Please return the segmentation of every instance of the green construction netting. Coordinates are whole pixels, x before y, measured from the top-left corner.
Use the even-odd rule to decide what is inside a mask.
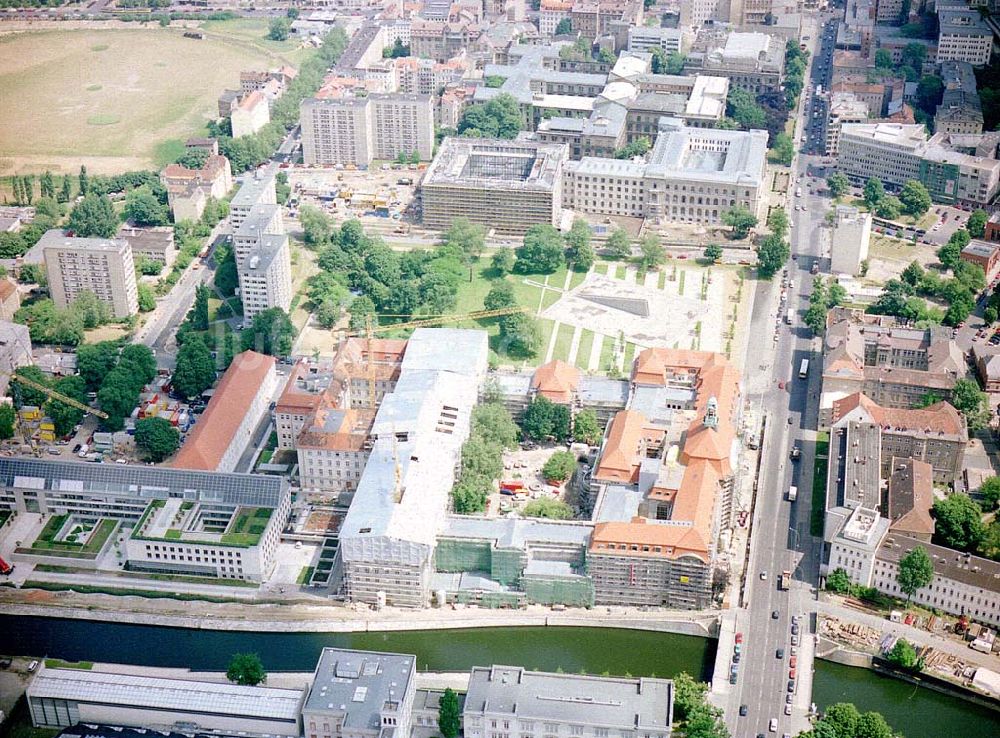
[[[588,578],[583,577],[570,579],[551,577],[529,577],[525,576],[521,582],[528,600],[532,604],[552,605],[559,604],[580,607],[591,607],[594,603],[594,589],[593,582]]]

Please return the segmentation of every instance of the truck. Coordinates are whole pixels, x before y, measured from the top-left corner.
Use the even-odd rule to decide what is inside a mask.
[[[6,562],[3,558],[0,558],[0,574],[5,576],[11,574],[14,567],[10,564]]]
[[[788,488],[788,498],[787,496],[789,502],[794,502],[797,497],[797,487],[793,485]]]
[[[808,376],[809,363],[809,359],[802,359],[800,366],[798,375],[800,379],[804,379]]]
[[[780,590],[788,590],[791,576],[791,572],[786,570],[782,572],[780,577],[778,586]]]

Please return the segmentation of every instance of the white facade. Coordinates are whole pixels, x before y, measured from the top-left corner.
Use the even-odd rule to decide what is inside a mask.
[[[828,563],[822,566],[823,573],[827,574],[838,568],[846,571],[852,582],[866,586],[870,583],[875,560],[875,553],[889,526],[888,520],[880,516],[878,511],[858,506],[852,511],[830,543],[830,549]]]
[[[907,180],[919,179],[922,148],[926,141],[926,128],[917,124],[875,123],[869,124],[844,124],[841,128],[837,167],[844,173],[858,180],[864,181],[870,178],[879,178],[883,183],[901,187]]]
[[[989,64],[993,41],[992,31],[977,9],[949,9],[939,10],[939,34],[937,56],[938,62],[953,61],[964,61],[974,66],[981,66]]]
[[[683,36],[679,29],[662,28],[643,26],[637,26],[629,29],[628,40],[628,51],[647,51],[655,47],[659,47],[667,53],[681,52]]]
[[[254,206],[260,204],[269,204],[273,205],[277,203],[275,177],[272,172],[262,173],[255,171],[252,175],[248,175],[230,203],[229,218],[233,232],[237,231]]]
[[[839,152],[839,148],[841,128],[843,124],[865,122],[869,116],[869,109],[867,103],[857,98],[853,93],[837,92],[831,96],[830,107],[826,129],[825,152],[827,156],[836,156]]]
[[[853,207],[840,205],[836,207],[834,223],[832,229],[831,252],[831,273],[837,274],[858,275],[862,262],[867,259],[871,233],[872,216]]]
[[[250,323],[260,313],[271,308],[280,308],[286,312],[290,312],[292,297],[292,284],[289,242],[287,234],[263,236],[256,246],[252,248],[238,267],[239,293],[243,308],[244,323]]]
[[[255,91],[244,97],[231,114],[232,137],[237,138],[255,134],[270,122],[268,99],[260,91]]]
[[[60,230],[51,230],[44,234],[41,241],[50,293],[57,307],[65,309],[84,291],[91,291],[103,302],[107,304],[115,318],[123,318],[134,314],[138,311],[137,288],[132,250],[128,242],[122,239],[79,238],[64,236]]]

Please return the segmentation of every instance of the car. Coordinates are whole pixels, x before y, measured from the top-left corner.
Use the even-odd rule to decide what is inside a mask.
[[[779,610],[773,610],[771,614],[771,618],[774,619],[778,619],[780,615],[780,614]]]
[[[792,705],[787,703],[784,707],[784,714],[789,717],[792,713]]]
[[[796,669],[793,668],[789,670],[789,675],[788,673],[789,678],[794,680],[796,677]]]
[[[46,453],[50,454],[51,455],[60,455],[60,449],[51,446],[46,448]]]
[[[799,637],[797,634],[793,634],[791,638],[791,645],[796,646],[800,645],[799,644]]]
[[[763,570],[760,574],[760,578],[762,581],[766,581],[768,577],[767,571]]]
[[[769,721],[769,731],[772,732],[776,732],[777,726],[777,719],[772,717]]]
[[[797,654],[797,648],[794,646],[793,645],[790,649],[790,653],[792,656],[796,656]]]
[[[738,674],[737,672],[731,672],[730,674],[729,683],[734,686],[737,682]]]
[[[790,704],[792,703],[794,698],[792,694],[786,694],[786,699],[785,697],[786,704]]]
[[[795,681],[790,679],[787,683],[787,692],[789,693],[793,693],[795,689]]]
[[[739,708],[739,714],[742,718],[742,716],[746,716],[748,713],[748,706],[745,704],[741,704]]]
[[[793,419],[790,415],[787,420],[787,421],[789,425],[793,424]]]
[[[799,631],[799,627],[798,624],[794,623],[791,626],[791,631],[793,635],[798,635]]]
[[[791,460],[795,461],[800,459],[801,455],[801,450],[798,446],[794,446],[791,450],[790,455]]]
[[[74,454],[78,453],[82,446],[82,444],[78,443],[73,447],[72,452]]]
[[[789,666],[793,668],[797,667],[797,657],[795,656],[791,656],[789,660]]]
[[[29,663],[27,668],[28,672],[33,672],[38,668],[39,664],[38,660],[33,660]]]
[[[741,659],[741,654],[738,652],[734,652],[732,659],[732,663],[735,664],[739,664]]]
[[[741,645],[739,644],[735,644],[734,647],[734,653],[741,653]]]
[[[775,657],[778,659],[783,659],[784,657],[784,651],[782,648],[778,648],[775,653]]]
[[[743,633],[738,631],[735,635],[735,643],[740,644],[743,642]]]

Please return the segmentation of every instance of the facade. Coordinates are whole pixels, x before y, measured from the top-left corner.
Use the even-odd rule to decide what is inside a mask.
[[[464,733],[467,738],[490,738],[502,724],[513,735],[532,735],[541,730],[546,735],[566,734],[588,738],[605,738],[610,735],[635,734],[650,738],[670,738],[673,714],[673,684],[671,680],[652,678],[619,678],[573,675],[531,671],[518,667],[496,665],[491,667],[474,667],[471,671],[463,711]]]
[[[980,240],[974,240],[961,250],[960,260],[981,266],[988,282],[992,280],[1000,263],[1000,246]]]
[[[162,263],[166,269],[171,266],[176,256],[176,250],[174,242],[174,230],[171,226],[151,227],[135,227],[124,224],[119,228],[116,238],[127,240],[133,252],[133,261],[141,258]]]
[[[234,235],[238,232],[243,222],[249,215],[254,206],[261,205],[273,205],[277,203],[274,172],[270,171],[262,174],[258,170],[246,177],[239,189],[233,197],[230,203],[229,219]],[[272,232],[282,232],[276,230]]]
[[[766,131],[738,131],[690,128],[677,119],[664,118],[660,120],[657,139],[645,162],[587,157],[578,162],[569,162],[564,169],[564,207],[581,213],[652,218],[655,222],[721,223],[723,214],[733,206],[744,206],[760,217],[765,207],[767,192]]]
[[[683,33],[677,29],[642,26],[629,28],[628,37],[628,51],[648,51],[655,47],[659,47],[668,54],[681,52],[683,43]]]
[[[239,295],[243,306],[244,323],[249,324],[257,314],[271,308],[278,307],[286,312],[290,312],[292,297],[292,287],[290,253],[287,234],[274,235],[267,234],[262,236],[238,266]]]
[[[966,615],[969,619],[995,627],[1000,626],[1000,563],[991,560],[962,553],[891,531],[877,551],[870,585],[891,596],[903,597],[897,581],[899,559],[916,547],[922,547],[929,555],[934,567],[934,577],[930,585],[919,590],[912,597],[913,602],[924,607],[939,609],[954,615]]]
[[[246,350],[235,357],[220,381],[205,411],[171,463],[174,468],[210,471],[229,472],[235,469],[252,433],[268,410],[277,385],[274,357]]]
[[[303,161],[308,165],[368,166],[373,159],[394,159],[400,154],[409,155],[416,150],[423,161],[432,158],[434,141],[434,110],[431,96],[427,94],[395,93],[367,93],[359,96],[354,90],[337,88],[335,95],[305,99],[300,106],[300,119],[302,126]]]
[[[836,156],[839,152],[841,126],[845,123],[864,123],[869,117],[869,104],[859,99],[852,92],[835,92],[831,94],[825,141],[825,155],[830,156]]]
[[[324,393],[334,380],[330,367],[320,365],[300,359],[292,370],[280,397],[276,402],[272,414],[278,439],[278,449],[290,450],[295,448],[295,441],[307,418],[318,407]]]
[[[270,117],[268,100],[262,92],[256,90],[241,98],[230,115],[233,139],[255,134],[270,122]]]
[[[303,735],[307,738],[384,738],[388,736],[407,738],[411,735],[413,706],[416,689],[415,656],[391,653],[324,648],[319,659],[307,697],[301,707]]]
[[[141,676],[81,669],[49,668],[43,663],[27,687],[26,699],[33,726],[37,728],[67,728],[81,723],[111,725],[159,731],[182,730],[186,733],[239,734],[255,738],[266,736],[297,738],[300,734],[300,708],[303,696],[302,689],[282,689],[259,686],[252,687],[175,678]]]
[[[32,348],[30,334],[28,326],[12,322],[6,319],[0,319],[0,392],[6,395],[11,380],[11,376],[18,367],[33,365]]]
[[[952,340],[948,332],[937,329],[915,329],[898,324],[896,319],[888,316],[867,315],[850,309],[835,308],[828,315],[824,345],[823,386],[820,403],[820,425],[830,424],[833,403],[856,393],[862,393],[879,405],[889,408],[910,408],[919,406],[926,395],[931,394],[947,399],[957,379],[964,377],[966,364],[961,351]]]
[[[539,30],[541,34],[549,36],[555,35],[557,27],[561,21],[570,19],[570,15],[573,5],[572,0],[541,0],[539,11]]]
[[[449,137],[443,141],[435,159],[427,170],[420,186],[423,205],[423,221],[425,226],[441,230],[447,229],[454,218],[463,216],[474,222],[502,233],[522,234],[533,224],[558,225],[561,217],[562,199],[562,169],[568,153],[565,146],[516,141]]]
[[[871,233],[872,218],[870,214],[850,206],[838,205],[835,210],[835,220],[832,227],[831,252],[831,273],[837,274],[858,275],[862,262],[867,259]]]
[[[375,415],[374,411],[340,406],[328,397],[324,397],[320,405],[306,419],[295,443],[299,461],[299,475],[302,488],[311,491],[346,495],[345,499],[349,500],[361,478],[371,452],[372,444],[369,438]]]
[[[941,102],[936,111],[934,119],[934,131],[949,134],[968,134],[975,135],[983,133],[983,115],[974,72],[972,65],[963,61],[949,61],[941,64],[941,77],[944,82],[944,90]]]
[[[714,30],[706,30],[698,34],[685,66],[685,73],[727,77],[732,87],[739,88],[756,95],[780,90],[784,71],[785,40],[779,36],[773,36],[765,33],[721,32]]]
[[[920,166],[922,149],[927,139],[925,129],[922,125],[911,125],[880,123],[865,124],[845,124],[841,127],[837,167],[847,175],[861,181],[875,177],[890,186],[900,187],[910,179],[920,179]]]
[[[853,582],[861,582],[870,581],[875,561],[875,554],[881,541],[889,527],[889,521],[879,515],[877,510],[858,506],[853,508],[843,524],[830,541],[828,563],[822,569],[824,573],[837,569],[845,570]]]
[[[20,294],[16,283],[8,277],[0,280],[0,320],[7,321],[13,321],[15,314],[20,307]]]
[[[176,221],[185,219],[198,220],[203,212],[205,205],[210,198],[220,199],[225,197],[232,187],[232,174],[230,162],[226,157],[216,154],[209,156],[200,170],[192,170],[177,164],[170,164],[160,173],[160,179],[167,191],[168,203]]]
[[[938,44],[938,62],[953,61],[967,62],[973,66],[983,66],[989,63],[993,44],[993,31],[977,9],[941,8],[938,12],[939,29]]]
[[[348,601],[421,608],[430,601],[435,539],[443,523],[463,444],[469,433],[471,412],[487,367],[488,346],[485,331],[418,328],[408,340],[397,384],[379,406],[370,435],[373,446],[341,528],[339,553],[344,575],[344,584]]]
[[[124,318],[134,314],[138,311],[137,290],[132,250],[128,242],[122,239],[81,238],[65,236],[61,230],[53,229],[45,233],[40,241],[46,267],[50,293],[57,307],[67,309],[82,291],[90,291],[107,304],[114,318]]]

